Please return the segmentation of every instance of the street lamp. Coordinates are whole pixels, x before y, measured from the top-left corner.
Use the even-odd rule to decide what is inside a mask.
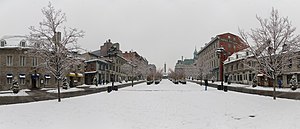
[[[107,90],[109,94],[112,90],[118,91],[118,86],[114,86],[115,76],[114,70],[115,72],[116,70],[116,66],[114,66],[118,63],[115,61],[117,57],[117,48],[116,46],[112,46],[108,51],[108,55],[111,60],[112,58],[112,64],[113,70],[112,68],[113,72],[111,75],[111,79],[110,77],[112,84],[111,88],[109,85]]]
[[[219,72],[220,70],[220,75],[221,87],[217,89],[219,89],[222,90],[223,88],[225,92],[227,91],[227,87],[225,88],[224,88],[223,83],[223,70],[224,72],[223,68],[223,64],[224,66],[223,61],[224,57],[226,53],[225,49],[222,47],[216,49],[216,53],[219,59],[220,59],[220,63],[219,70],[220,68]]]

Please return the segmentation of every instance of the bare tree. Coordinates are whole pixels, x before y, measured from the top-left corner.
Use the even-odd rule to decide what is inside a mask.
[[[61,102],[60,95],[60,85],[59,83],[63,77],[64,78],[71,65],[75,65],[78,60],[74,55],[78,48],[77,42],[78,38],[82,38],[84,36],[84,32],[78,30],[74,28],[68,28],[62,25],[66,22],[66,15],[60,10],[56,11],[49,1],[49,5],[41,10],[45,17],[42,22],[40,22],[38,27],[30,26],[30,34],[28,37],[30,42],[33,47],[30,53],[42,60],[40,67],[42,67],[49,71],[54,75],[57,80],[58,96],[58,101]]]
[[[267,19],[266,17],[265,19],[257,16],[256,17],[260,24],[260,28],[251,29],[250,34],[240,29],[239,28],[239,32],[242,38],[250,48],[249,49],[254,58],[258,63],[259,67],[258,71],[263,74],[270,79],[273,84],[273,98],[276,99],[276,86],[277,76],[282,74],[285,69],[290,65],[290,60],[294,58],[295,53],[299,48],[300,44],[299,35],[295,35],[296,28],[292,26],[291,21],[286,17],[280,17],[277,10],[273,8],[271,12],[271,16]],[[251,41],[249,41],[249,36],[250,38]]]

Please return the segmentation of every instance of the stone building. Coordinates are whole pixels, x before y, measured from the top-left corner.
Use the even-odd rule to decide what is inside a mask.
[[[189,78],[196,79],[198,77],[199,71],[197,68],[195,63],[197,59],[197,51],[195,47],[194,56],[192,59],[183,59],[183,56],[181,60],[178,60],[175,66],[175,73],[181,73],[186,77],[184,78]]]
[[[225,61],[224,60],[225,76],[225,80],[226,82],[228,77],[231,81],[231,82],[245,84],[252,84],[253,78],[257,78],[258,84],[258,85],[263,86],[268,86],[272,88],[273,84],[268,77],[264,75],[262,71],[259,71],[260,68],[257,61],[253,58],[253,56],[249,54],[251,52],[247,52],[247,49],[246,49],[239,52],[237,52],[233,54]],[[300,53],[299,51],[295,53],[296,57],[291,60],[289,65],[284,67],[284,68],[281,75],[277,76],[278,79],[282,80],[282,86],[285,87],[289,87],[289,82],[294,74],[295,75],[297,76],[298,83],[300,79]],[[247,58],[247,62],[244,61],[245,58]]]
[[[98,84],[103,84],[104,81],[105,83],[109,81],[109,72],[108,72],[110,65],[108,62],[102,59],[93,59],[85,61],[86,65],[85,76],[85,84],[90,85],[94,84],[93,80],[95,76],[97,78]]]
[[[87,81],[86,83],[90,84],[89,80],[95,77],[96,76],[99,81],[101,80],[105,80],[105,82],[118,81],[124,80],[126,75],[124,75],[126,74],[121,72],[121,66],[127,62],[127,60],[123,57],[122,52],[120,49],[120,47],[119,43],[112,43],[110,39],[109,39],[102,46],[101,45],[99,50],[94,51],[90,53],[85,53],[84,55],[86,59],[87,66],[85,67],[92,67],[99,68],[95,70],[98,71],[97,74],[91,72],[92,69],[86,69],[85,73]],[[91,66],[88,65],[93,65]],[[107,67],[105,68],[102,67]]]
[[[40,61],[37,57],[31,56],[26,52],[31,48],[27,46],[27,41],[23,39],[19,38],[14,38],[10,39],[2,39],[0,42],[0,90],[8,90],[12,85],[12,81],[16,79],[19,83],[21,89],[33,89],[45,87],[54,87],[56,82],[55,77],[41,67],[39,67]]]
[[[242,50],[233,54],[227,58],[224,62],[224,69],[225,75],[224,73],[225,81],[226,83],[228,80],[228,79],[233,83],[248,84],[252,84],[253,79],[256,75],[257,77],[257,71],[254,69],[257,69],[257,65],[255,60],[250,60],[251,57],[252,59],[252,55],[250,55],[247,49],[243,49],[245,50]],[[248,58],[248,61],[246,65],[244,59],[247,58]]]

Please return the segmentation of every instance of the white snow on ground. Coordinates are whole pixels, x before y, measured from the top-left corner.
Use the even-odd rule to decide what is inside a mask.
[[[12,90],[6,91],[0,91],[0,97],[3,96],[27,96],[29,95],[25,92],[27,91],[31,91],[28,89],[24,89],[20,90],[17,94],[13,93],[13,91]]]
[[[144,83],[131,87],[124,88],[110,93],[104,92],[90,95],[64,99],[59,103],[55,100],[30,103],[0,106],[0,129],[81,129],[85,128],[92,129],[271,129],[296,129],[300,128],[300,113],[297,109],[300,105],[300,101],[283,99],[272,100],[272,97],[268,97],[231,92],[218,91],[214,88],[208,88],[208,91],[204,91],[204,87],[198,85],[193,83],[175,85],[171,82],[167,80],[163,80],[158,86],[153,84],[149,86]]]

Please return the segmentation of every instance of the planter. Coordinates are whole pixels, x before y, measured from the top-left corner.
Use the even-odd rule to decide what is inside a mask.
[[[17,94],[20,90],[19,89],[19,88],[14,88],[12,89],[13,93]]]
[[[223,90],[223,89],[222,85],[218,85],[217,89],[219,90]]]
[[[112,86],[108,86],[107,88],[107,92],[110,93],[112,90]]]
[[[224,93],[225,92],[229,91],[228,90],[228,86],[223,86]]]

